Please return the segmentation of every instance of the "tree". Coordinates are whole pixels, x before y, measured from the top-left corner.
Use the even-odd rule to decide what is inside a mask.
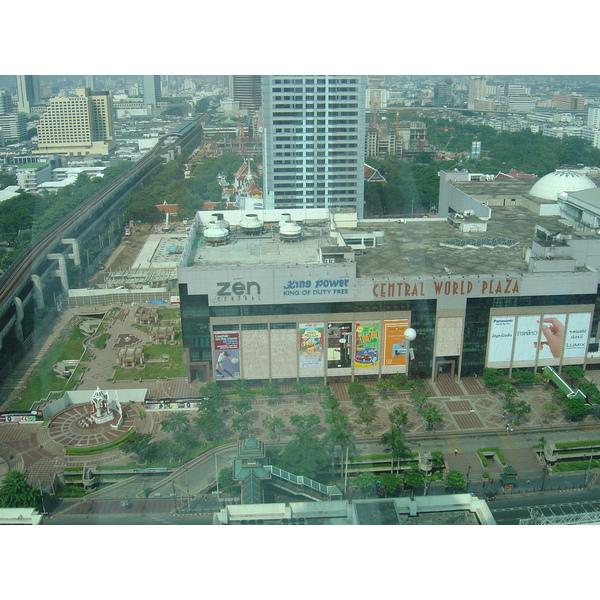
[[[250,430],[250,426],[252,422],[252,418],[248,414],[244,413],[233,417],[231,423],[231,428],[237,433],[240,440],[248,437]]]
[[[216,410],[204,410],[200,409],[198,416],[195,417],[194,421],[197,427],[209,442],[218,439],[219,435],[225,428],[225,423],[222,418],[220,418]]]
[[[589,407],[586,403],[584,399],[580,397],[575,397],[571,398],[567,397],[565,399],[565,409],[568,416],[571,421],[581,420],[589,412]]]
[[[408,424],[408,413],[402,406],[397,406],[387,415],[391,424],[394,427],[400,428]]]
[[[301,439],[312,435],[312,431],[320,422],[320,417],[315,414],[311,414],[307,415],[292,415],[289,420],[291,425],[296,428],[295,435]]]
[[[213,401],[215,406],[219,406],[223,402],[225,395],[222,388],[214,382],[205,385],[200,388],[199,392],[204,404],[208,400]]]
[[[443,421],[443,416],[441,412],[437,406],[431,406],[426,410],[424,417],[427,424],[427,428],[431,429],[437,424],[441,424]]]
[[[126,452],[132,452],[138,455],[140,462],[143,462],[156,453],[157,445],[152,442],[152,435],[148,433],[141,434],[137,431],[129,436],[126,441],[121,444],[120,449]]]
[[[387,378],[388,379],[382,379],[376,382],[375,387],[377,390],[385,396],[394,389],[394,384],[391,379]]]
[[[359,488],[365,491],[373,487],[376,483],[377,479],[374,473],[370,472],[363,472],[365,473],[360,473],[355,477],[354,482]]]
[[[389,447],[392,456],[391,465],[391,473],[394,472],[395,461],[397,460],[397,470],[400,471],[400,463],[401,459],[409,457],[411,453],[406,443],[403,432],[399,428],[392,426],[390,430],[381,436],[380,441],[385,447]]]
[[[189,422],[188,415],[184,413],[171,412],[165,419],[161,421],[161,429],[166,432],[170,432],[179,433],[189,428],[190,424]]]
[[[425,478],[423,473],[417,468],[414,467],[407,470],[404,474],[404,483],[406,486],[411,488],[411,497],[414,497],[414,489],[419,486],[423,485]]]
[[[563,373],[568,377],[571,383],[571,387],[576,388],[581,380],[585,377],[585,373],[584,369],[580,366],[576,365],[567,365],[562,368]]]
[[[461,489],[465,488],[466,484],[465,477],[460,471],[456,470],[449,470],[446,476],[445,481],[445,486],[453,490]]]
[[[253,395],[247,380],[243,379],[238,380],[234,381],[233,386],[234,391],[236,395],[243,399],[250,397]]]
[[[419,387],[413,389],[410,393],[410,397],[415,405],[417,412],[421,413],[430,396],[428,392],[424,389]]]
[[[520,424],[523,417],[531,412],[532,410],[531,406],[524,400],[517,402],[512,400],[505,403],[504,408],[510,414],[514,415],[515,419],[515,424]]]
[[[540,444],[540,460],[544,460],[545,453],[545,449],[547,442],[547,441],[543,436],[538,439],[538,441]]]
[[[3,508],[22,508],[29,507],[33,508],[37,507],[41,499],[40,493],[28,483],[26,474],[18,471],[9,471],[4,477],[0,486],[0,506]]]
[[[281,418],[272,416],[268,416],[263,419],[262,424],[264,428],[271,432],[271,438],[277,438],[276,431],[284,428],[285,424]]]
[[[229,493],[233,490],[235,483],[233,479],[233,467],[229,466],[230,467],[225,467],[220,470],[218,475],[219,491],[223,493]]]
[[[272,404],[273,399],[280,394],[280,390],[278,385],[274,381],[269,381],[261,388],[260,393],[264,396],[268,397]]]
[[[384,491],[384,497],[388,498],[388,494],[393,494],[397,490],[401,483],[401,478],[397,475],[392,474],[388,473],[385,473],[380,475],[379,479],[380,481],[379,489]]]
[[[314,479],[320,471],[325,470],[329,462],[329,455],[320,440],[314,436],[309,434],[301,438],[297,437],[288,444],[284,449],[278,462],[278,466],[294,474]]]

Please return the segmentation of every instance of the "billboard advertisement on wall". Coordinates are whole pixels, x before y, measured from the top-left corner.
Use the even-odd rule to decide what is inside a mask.
[[[491,317],[490,330],[490,334],[487,360],[488,364],[507,362],[511,360],[513,342],[514,338],[515,316],[500,316],[498,317]]]
[[[508,316],[492,316],[490,324],[490,334],[487,357],[487,365],[492,366],[496,363],[508,363],[513,361],[521,366],[529,366],[549,364],[555,364],[562,358],[584,358],[589,334],[591,313],[543,313],[538,315]]]
[[[351,366],[352,360],[352,323],[347,322],[345,323],[328,323],[327,344],[327,358],[328,368],[347,368]]]
[[[591,313],[571,313],[569,317],[566,329],[564,352],[564,357],[573,358],[583,358],[586,354],[588,338],[590,333],[591,317]]]
[[[379,364],[380,327],[380,325],[377,321],[372,323],[356,323],[356,343],[354,361],[354,366],[356,369],[377,368]]]
[[[322,367],[324,359],[324,323],[299,323],[300,341],[300,348],[299,352],[300,362],[300,368],[307,368]]]
[[[213,333],[214,364],[216,377],[218,379],[240,379],[240,353],[239,332],[225,332],[223,333]]]
[[[408,326],[408,319],[399,319],[401,320],[384,321],[384,366],[401,366],[406,364],[407,345],[407,341],[404,334]]]

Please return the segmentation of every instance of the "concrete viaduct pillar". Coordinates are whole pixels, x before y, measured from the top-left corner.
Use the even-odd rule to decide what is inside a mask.
[[[67,294],[69,289],[69,285],[67,272],[66,265],[66,260],[64,255],[59,253],[49,253],[47,256],[48,260],[57,260],[59,266],[58,270],[53,273],[60,277],[62,286],[63,293]]]
[[[24,338],[22,326],[22,322],[24,317],[24,312],[22,300],[18,297],[15,297],[14,302],[16,311],[15,333],[19,342],[23,342]]]
[[[69,258],[74,260],[75,266],[81,266],[81,260],[79,247],[78,240],[73,238],[68,238],[66,239],[61,239],[61,243],[72,246],[72,253],[67,255]]]
[[[38,310],[43,310],[44,306],[44,300],[43,291],[40,278],[37,274],[32,274],[31,279],[33,283],[33,294],[35,302],[35,305]]]

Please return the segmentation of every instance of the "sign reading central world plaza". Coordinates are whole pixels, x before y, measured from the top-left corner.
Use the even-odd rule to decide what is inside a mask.
[[[520,274],[516,276],[455,275],[393,278],[395,277],[357,278],[355,274],[355,265],[326,265],[318,264],[239,269],[226,267],[221,270],[180,269],[180,283],[188,283],[188,294],[207,294],[211,305],[236,304],[291,304],[315,302],[373,301],[388,299],[436,299],[458,297],[534,296],[547,294],[549,289],[569,289],[571,285],[581,293],[596,293],[597,278],[594,273],[570,273]]]

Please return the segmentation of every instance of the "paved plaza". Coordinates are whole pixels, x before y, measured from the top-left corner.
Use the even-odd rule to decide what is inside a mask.
[[[347,384],[335,383],[330,386],[349,420],[356,440],[357,453],[367,454],[384,451],[378,440],[389,428],[388,413],[397,406],[402,406],[409,414],[409,423],[405,430],[408,445],[414,450],[441,450],[446,456],[448,467],[479,478],[484,470],[476,451],[489,437],[494,439],[493,445],[501,447],[507,461],[521,473],[539,474],[543,465],[533,447],[542,435],[550,442],[565,439],[597,439],[598,418],[590,415],[575,427],[560,412],[549,423],[541,408],[551,397],[551,385],[538,385],[523,389],[517,398],[525,401],[533,408],[520,425],[507,428],[500,398],[485,388],[480,377],[472,377],[457,381],[442,373],[435,382],[426,381],[426,390],[430,394],[429,405],[438,406],[444,421],[432,431],[428,431],[425,422],[410,401],[409,392],[379,393],[372,387],[378,419],[367,428],[359,422],[359,409],[353,406],[347,391]],[[112,441],[133,427],[141,433],[151,433],[159,438],[166,436],[160,425],[169,410],[142,410],[126,403],[123,427],[116,431],[108,424],[90,427],[83,425],[90,404],[72,406],[57,414],[46,424],[5,423],[0,425],[0,478],[10,469],[27,470],[32,483],[46,485],[67,466],[102,465],[126,465],[132,457],[117,449],[92,456],[68,456],[64,447],[92,446]],[[147,389],[149,398],[199,397],[200,382],[188,382],[185,378],[152,380],[112,381],[117,361],[116,348],[128,345],[141,345],[151,342],[148,334],[133,325],[136,306],[112,306],[67,310],[38,352],[44,352],[64,327],[72,326],[76,319],[94,310],[103,315],[104,330],[110,336],[105,348],[99,350],[88,344],[93,357],[78,384],[78,390],[91,390]],[[251,400],[252,435],[267,443],[287,443],[295,430],[289,423],[290,416],[316,414],[322,420],[316,431],[325,432],[325,411],[316,397],[283,395],[275,399],[255,398]],[[279,417],[286,423],[275,439],[261,424],[266,416]],[[502,467],[491,463],[486,469],[491,477],[499,476]],[[236,434],[230,428],[224,432],[224,437],[235,440]],[[226,406],[225,421],[230,424],[233,411]],[[591,370],[589,377],[598,383],[600,372]],[[174,409],[186,412],[192,419],[196,410]],[[173,352],[181,352],[180,346],[173,346]],[[281,386],[281,392],[289,391],[289,387]]]

